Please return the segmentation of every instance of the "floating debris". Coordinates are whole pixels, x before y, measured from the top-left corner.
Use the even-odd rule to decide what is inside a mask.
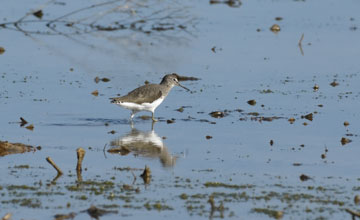
[[[124,156],[130,153],[131,151],[128,147],[124,146],[121,146],[117,148],[112,148],[107,151],[108,153],[117,154],[121,154],[119,155]]]
[[[31,124],[25,127],[25,128],[32,131],[34,130],[34,126],[35,125]]]
[[[252,210],[253,212],[262,213],[268,215],[270,217],[277,219],[281,219],[283,216],[283,212],[281,211],[274,210],[263,208],[253,208]]]
[[[175,123],[175,119],[168,119],[167,122],[167,124],[170,124]]]
[[[280,31],[281,30],[279,25],[277,24],[275,24],[271,26],[270,29],[272,32],[276,33]]]
[[[20,126],[22,127],[28,123],[24,118],[20,117]]]
[[[264,89],[260,91],[261,94],[265,94],[274,93],[271,89]]]
[[[339,85],[339,83],[334,80],[334,81],[329,84],[333,87],[335,87]]]
[[[313,89],[314,91],[318,91],[319,89],[319,85],[315,84],[313,87]]]
[[[149,184],[151,179],[151,171],[149,167],[147,166],[145,166],[145,168],[143,172],[140,176],[144,181],[145,184]]]
[[[181,112],[185,111],[184,110],[184,107],[183,106],[178,109],[176,109],[176,111]]]
[[[112,130],[107,133],[109,134],[115,134],[117,132],[114,130]]]
[[[110,80],[111,79],[105,77],[100,80],[103,82],[109,82]]]
[[[94,78],[95,83],[99,83],[100,81],[105,82],[109,82],[110,80],[110,79],[105,77],[103,78],[99,78],[98,76]]]
[[[226,113],[221,111],[216,111],[209,113],[209,115],[215,118],[222,118],[226,116]]]
[[[95,83],[99,83],[101,79],[99,77],[95,77],[94,79]]]
[[[118,213],[118,211],[107,210],[98,208],[97,207],[92,205],[90,208],[84,211],[81,212],[87,212],[92,218],[99,219],[99,217],[100,217],[104,215],[113,213],[114,214]]]
[[[348,144],[349,143],[353,141],[347,138],[343,137],[342,137],[340,142],[341,142],[342,145]]]
[[[0,47],[0,55],[4,53],[5,51],[6,50],[2,47]]]
[[[70,219],[74,219],[76,215],[76,213],[72,212],[68,214],[57,214],[53,217],[56,218],[53,220],[63,220]]]
[[[34,152],[36,151],[35,148],[29,145],[25,145],[20,143],[11,143],[7,141],[0,141],[0,156],[5,156],[11,154],[23,153],[28,152]]]
[[[280,17],[275,17],[276,22],[277,21],[279,21],[283,20],[283,18],[279,16]]]
[[[42,19],[43,15],[43,11],[41,10],[37,10],[39,11],[35,11],[33,14],[34,16],[40,19]]]
[[[248,100],[247,102],[248,104],[253,106],[256,105],[256,101],[254,100]]]
[[[360,195],[356,195],[354,198],[354,202],[357,206],[358,205],[360,204]]]
[[[141,114],[140,119],[145,120],[150,120],[151,118],[151,116],[147,115],[142,115]]]
[[[310,178],[310,177],[304,174],[301,174],[300,177],[301,182],[302,181],[306,181],[312,178]]]
[[[99,94],[98,90],[94,90],[91,94],[94,96],[98,96]]]
[[[313,121],[313,113],[309,113],[309,114],[301,116],[302,120],[304,118],[310,121]]]
[[[216,53],[216,46],[215,46],[211,48],[212,52]]]
[[[207,140],[214,138],[212,136],[208,135],[207,134],[206,139],[209,139]]]
[[[230,7],[240,7],[242,4],[243,3],[239,0],[210,0],[209,3],[212,4],[226,4]]]
[[[291,123],[289,124],[293,124],[295,122],[295,118],[291,117],[293,118],[289,118],[288,121]]]
[[[326,154],[321,154],[321,159],[325,159],[326,158]]]
[[[346,127],[350,125],[348,121],[345,121],[344,124],[345,128]]]

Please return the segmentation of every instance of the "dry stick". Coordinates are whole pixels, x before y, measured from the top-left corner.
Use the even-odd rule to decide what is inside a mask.
[[[359,217],[360,217],[360,213],[358,212],[353,211],[349,209],[345,209],[345,211],[352,215],[354,219],[354,216]]]
[[[49,163],[55,168],[58,173],[58,175],[62,175],[63,173],[61,170],[54,162],[50,157],[47,157],[46,159],[48,163]]]
[[[1,219],[4,220],[10,220],[12,216],[12,213],[8,213]]]
[[[79,172],[83,171],[82,170],[82,162],[85,155],[85,151],[84,149],[80,147],[80,148],[77,149],[77,160],[78,158],[76,170]]]

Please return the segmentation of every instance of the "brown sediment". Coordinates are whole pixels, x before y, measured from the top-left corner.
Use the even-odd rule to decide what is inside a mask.
[[[29,145],[27,145],[20,143],[11,143],[7,141],[0,141],[0,156],[5,156],[11,154],[23,153],[28,152],[35,151],[35,148]]]

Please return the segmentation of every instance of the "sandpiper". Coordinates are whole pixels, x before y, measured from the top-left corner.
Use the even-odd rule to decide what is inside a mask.
[[[157,121],[154,116],[154,112],[156,108],[160,105],[169,93],[171,89],[175,86],[179,86],[189,91],[189,89],[181,85],[178,81],[178,76],[175,72],[164,76],[160,84],[148,84],[135,89],[124,96],[120,97],[110,98],[112,103],[116,104],[132,111],[130,117],[132,121],[135,114],[140,111],[147,111],[152,112],[152,119],[155,123]]]

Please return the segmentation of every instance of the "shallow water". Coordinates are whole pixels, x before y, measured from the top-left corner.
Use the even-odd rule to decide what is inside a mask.
[[[85,211],[92,205],[118,213],[105,214],[101,219],[134,218],[138,219],[231,218],[260,219],[278,217],[282,213],[283,219],[350,218],[345,209],[358,210],[353,197],[359,193],[358,159],[360,74],[358,64],[360,47],[358,1],[243,1],[241,7],[231,7],[226,4],[211,4],[207,1],[119,1],[100,7],[94,7],[68,17],[66,21],[81,21],[83,25],[67,26],[60,22],[56,23],[57,33],[47,28],[45,20],[51,20],[75,10],[97,4],[102,1],[46,2],[33,0],[20,3],[7,2],[0,10],[1,23],[9,23],[1,29],[0,46],[6,50],[0,57],[2,69],[0,73],[0,140],[42,147],[35,152],[8,155],[1,158],[0,203],[0,217],[11,211],[14,219],[50,219],[56,214],[76,213],[75,219],[90,219]],[[202,80],[181,82],[193,92],[187,92],[181,88],[175,88],[154,114],[161,120],[152,127],[151,120],[144,120],[141,115],[152,115],[146,112],[138,113],[132,126],[129,120],[130,112],[110,103],[108,98],[124,94],[147,81],[158,84],[164,74],[173,72]],[[93,22],[104,27],[118,21],[127,25],[140,19],[146,20],[142,29],[127,28],[111,31],[99,31],[84,25]],[[81,182],[76,175],[76,150],[80,146],[86,150]],[[42,7],[44,13],[42,20],[30,14],[20,26],[23,31],[17,30],[13,23],[30,11]],[[56,171],[44,160],[49,155],[66,174],[53,181]],[[149,184],[145,184],[140,176],[146,164],[151,170],[152,178]],[[125,155],[110,153],[106,150],[124,146],[131,151]],[[19,126],[20,116],[35,126],[32,131]],[[222,202],[224,211],[212,210],[208,200],[212,194],[216,207]],[[208,114],[214,111],[225,111],[226,117],[214,118]],[[273,34],[269,29],[275,23],[280,25],[282,31]],[[94,82],[95,77],[108,78],[109,82]],[[161,31],[152,27],[173,27],[174,30]],[[312,121],[302,117],[310,113],[314,115]],[[311,177],[306,181],[300,181],[301,174]],[[248,105],[247,100],[256,100],[256,106]],[[298,44],[303,33],[302,53]],[[343,146],[342,137],[352,140]],[[90,94],[98,89],[98,97]],[[320,86],[317,92],[312,88],[316,85]],[[184,112],[176,111],[184,105]],[[167,16],[174,16],[169,20],[163,20]],[[176,123],[166,123],[172,118]],[[336,80],[337,86],[329,85]],[[350,126],[343,125],[346,120]]]

